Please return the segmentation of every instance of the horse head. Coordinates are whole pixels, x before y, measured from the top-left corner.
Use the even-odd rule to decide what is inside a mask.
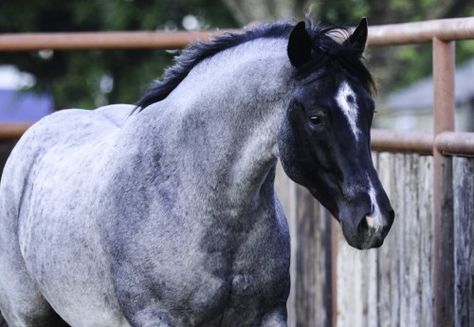
[[[307,188],[331,213],[341,224],[344,236],[351,246],[361,249],[380,247],[394,220],[394,211],[377,175],[372,160],[370,149],[370,129],[374,113],[373,82],[370,74],[362,61],[362,53],[365,47],[368,29],[366,19],[362,19],[353,33],[342,42],[338,42],[333,36],[341,33],[341,29],[306,26],[304,22],[298,23],[293,29],[289,37],[287,50],[289,59],[294,69],[296,87],[289,98],[287,111],[278,135],[278,144],[280,159],[286,173],[291,179]]]

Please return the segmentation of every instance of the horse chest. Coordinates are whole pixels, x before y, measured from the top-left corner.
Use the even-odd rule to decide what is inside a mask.
[[[192,314],[191,321],[199,321],[209,315],[217,317],[225,326],[233,326],[237,321],[242,325],[250,325],[277,303],[284,306],[289,292],[289,236],[285,225],[281,225],[274,219],[258,221],[248,231],[240,231],[230,230],[222,225],[218,226],[213,225],[200,242],[192,247],[200,247],[202,257],[198,260],[193,260],[193,267],[185,272],[181,271],[182,277],[180,281],[187,280],[185,287],[177,288],[173,294],[173,299],[181,299],[174,304],[181,306],[187,306]],[[176,283],[176,279],[168,279],[168,285]],[[183,289],[187,295],[180,294]]]
[[[278,303],[285,305],[289,290],[289,236],[285,227],[275,224],[276,220],[257,223],[249,233],[243,238],[233,258],[232,267],[232,274],[230,278],[230,296],[223,320],[228,324],[237,319],[243,325],[249,324],[253,321],[267,312]],[[243,320],[245,316],[248,321]]]
[[[286,287],[284,280],[288,278],[289,254],[289,236],[282,230],[275,230],[274,226],[266,226],[266,228],[260,228],[257,226],[255,231],[249,234],[236,253],[233,264],[232,288],[235,294],[247,294],[255,293],[252,296],[259,294],[266,296],[272,296],[272,292],[278,293],[281,289]]]
[[[241,316],[248,317],[249,322],[240,325],[249,325],[277,303],[284,305],[289,291],[289,236],[285,218],[278,216],[271,200],[263,207],[259,207],[257,211],[240,216],[238,211],[234,214],[228,206],[224,206],[203,211],[200,206],[196,211],[189,209],[188,214],[180,217],[153,219],[141,224],[140,228],[132,228],[128,224],[125,231],[113,232],[112,236],[131,235],[130,241],[114,238],[121,244],[120,251],[117,255],[117,265],[113,267],[115,288],[119,290],[119,301],[127,314],[138,310],[129,303],[145,303],[151,299],[170,314],[167,319],[184,324],[197,324],[211,318],[226,322],[225,326],[234,326]],[[139,301],[131,301],[130,296],[141,299]],[[129,285],[138,285],[132,290]],[[151,235],[152,239],[145,241]],[[138,233],[132,235],[130,231]]]
[[[205,265],[195,267],[196,270],[202,269],[210,273],[214,276],[218,276],[230,289],[232,296],[239,297],[254,297],[258,294],[266,295],[285,286],[280,284],[285,278],[289,278],[288,274],[289,260],[289,237],[285,231],[279,230],[275,230],[273,226],[265,226],[265,228],[256,227],[256,229],[247,233],[239,238],[229,237],[227,241],[222,240],[213,246],[207,254],[204,260]]]

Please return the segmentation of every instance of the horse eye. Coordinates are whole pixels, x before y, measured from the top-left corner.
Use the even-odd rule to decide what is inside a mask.
[[[313,115],[309,117],[310,122],[314,125],[318,125],[322,123],[322,120],[321,116],[317,115]]]

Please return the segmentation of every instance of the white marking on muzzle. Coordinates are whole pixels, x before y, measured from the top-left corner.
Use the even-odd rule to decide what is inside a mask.
[[[358,109],[356,96],[354,92],[346,81],[343,81],[339,87],[336,97],[336,101],[339,106],[348,120],[351,130],[355,136],[357,141],[360,132],[357,126],[357,121]]]
[[[369,184],[370,186],[369,191],[369,195],[373,209],[372,213],[368,216],[366,218],[367,224],[368,226],[377,230],[381,228],[384,224],[379,207],[377,202],[375,189],[374,188],[369,178]]]

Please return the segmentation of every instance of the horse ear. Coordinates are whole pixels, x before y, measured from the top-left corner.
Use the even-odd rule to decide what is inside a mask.
[[[356,49],[359,56],[361,56],[365,48],[367,40],[368,34],[368,25],[367,18],[363,17],[354,31],[346,41],[344,41],[344,44],[350,44]]]
[[[291,32],[288,40],[287,53],[290,61],[293,66],[298,67],[308,62],[311,58],[311,52],[312,44],[311,39],[306,29],[305,22],[301,21],[295,25]]]

